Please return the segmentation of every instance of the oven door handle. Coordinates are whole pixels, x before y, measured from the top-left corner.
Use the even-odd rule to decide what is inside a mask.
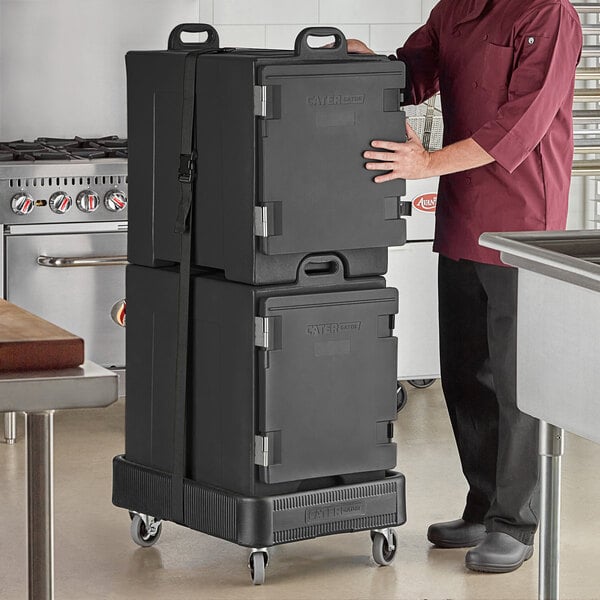
[[[37,264],[41,266],[57,268],[74,267],[118,266],[128,265],[127,256],[106,256],[84,257],[54,257],[41,255],[37,259]]]

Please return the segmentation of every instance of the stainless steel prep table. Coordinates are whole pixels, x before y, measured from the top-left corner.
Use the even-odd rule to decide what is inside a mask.
[[[518,268],[517,362],[517,404],[522,411],[540,419],[540,440],[539,444],[541,497],[539,584],[539,599],[558,599],[559,592],[560,461],[564,450],[564,429],[595,442],[600,443],[600,321],[600,230],[549,232],[485,233],[480,238],[480,244],[501,251],[502,262]]]
[[[105,407],[116,401],[118,396],[118,379],[116,373],[87,361],[80,367],[60,370],[13,372],[0,374],[0,412],[26,412],[27,434],[28,553],[29,600],[50,600],[54,599],[53,554],[53,411],[64,409]]]

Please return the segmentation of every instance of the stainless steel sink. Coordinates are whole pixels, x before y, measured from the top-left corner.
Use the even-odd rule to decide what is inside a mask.
[[[518,268],[517,351],[517,404],[522,411],[540,419],[539,438],[541,505],[538,599],[543,600],[559,600],[559,557],[561,458],[564,451],[564,429],[600,444],[600,231],[587,231],[549,232],[487,233],[481,236],[480,244],[500,251],[503,262]]]
[[[543,420],[600,443],[600,231],[584,231],[483,234],[480,244],[500,251],[503,262],[518,268],[517,385],[517,401],[520,409]]]

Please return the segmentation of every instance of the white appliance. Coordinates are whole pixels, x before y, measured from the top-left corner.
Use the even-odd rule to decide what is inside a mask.
[[[415,387],[428,387],[440,376],[438,329],[437,290],[437,254],[432,251],[435,223],[435,211],[439,177],[422,180],[410,180],[406,182],[405,209],[407,225],[407,241],[404,246],[389,248],[388,285],[398,288],[400,303],[396,323],[395,334],[398,338],[398,407],[402,406],[405,400],[405,391],[400,381],[407,380]],[[433,150],[442,148],[443,126],[438,96],[419,106],[407,106],[405,110],[409,122],[427,149]]]
[[[418,387],[424,387],[440,376],[439,355],[437,301],[437,254],[432,251],[435,219],[435,204],[437,199],[438,178],[407,182],[405,201],[411,203],[411,215],[406,217],[407,223],[407,242],[404,246],[389,248],[388,285],[399,289],[399,312],[396,319],[395,334],[398,338],[398,380],[408,380]]]

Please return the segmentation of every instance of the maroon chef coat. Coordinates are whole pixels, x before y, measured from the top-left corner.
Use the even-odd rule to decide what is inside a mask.
[[[406,63],[412,85],[412,103],[419,104],[440,90],[444,123],[444,146],[471,137],[497,161],[486,166],[440,177],[434,249],[452,259],[463,258],[491,264],[502,264],[496,251],[478,246],[479,235],[487,231],[552,230],[565,229],[573,153],[572,110],[575,68],[581,53],[582,35],[579,17],[568,0],[441,0],[434,8],[427,23],[410,36],[403,48],[398,49],[397,56]]]

